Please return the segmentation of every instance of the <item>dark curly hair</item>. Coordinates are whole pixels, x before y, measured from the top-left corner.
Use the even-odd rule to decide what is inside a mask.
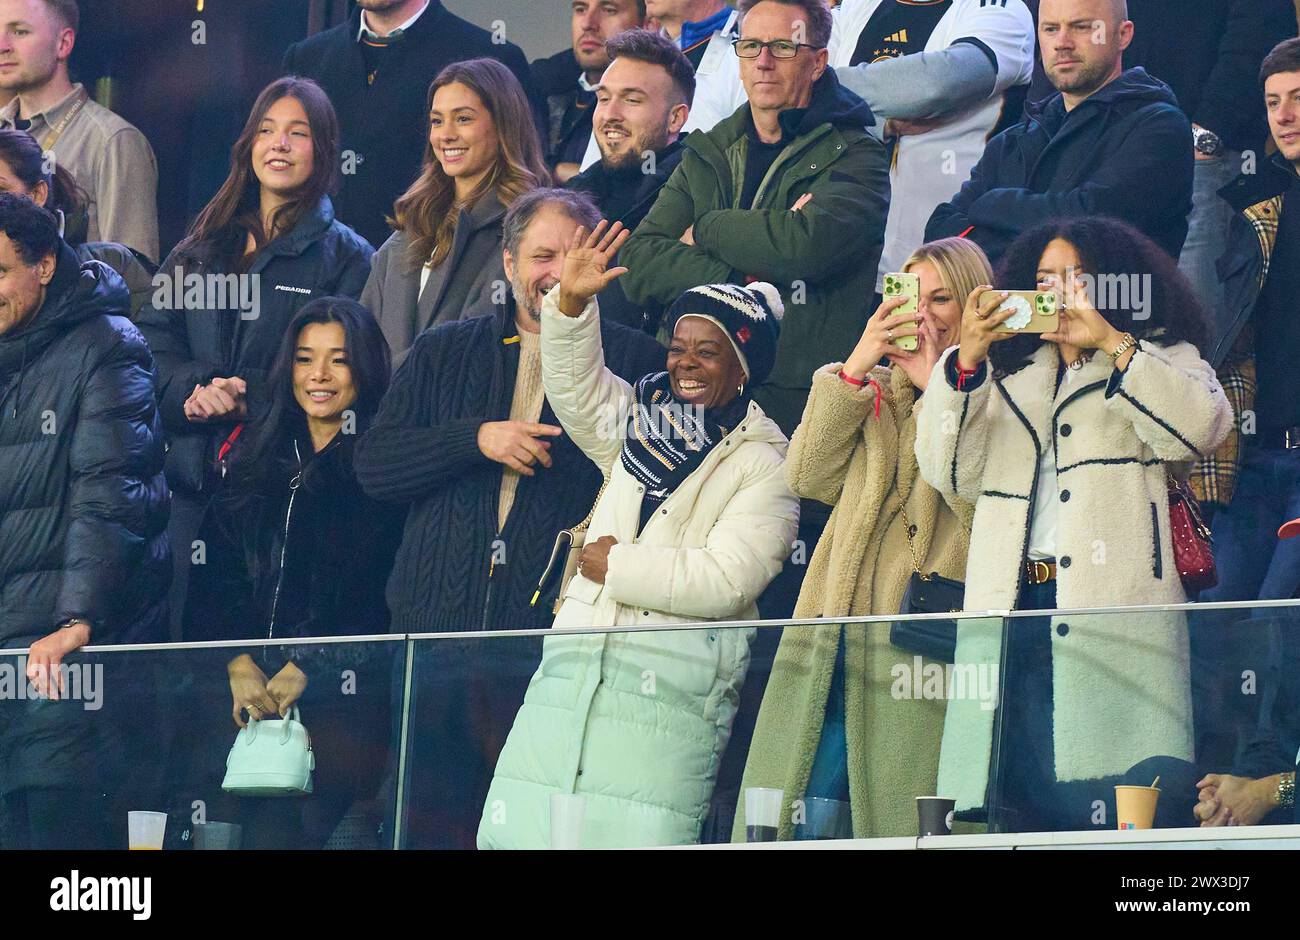
[[[1099,303],[1094,292],[1094,304],[1105,319],[1118,330],[1162,346],[1188,341],[1204,354],[1211,337],[1211,321],[1202,303],[1172,258],[1153,241],[1125,222],[1105,216],[1053,219],[1023,234],[1008,248],[997,269],[997,284],[1003,289],[1030,289],[1037,284],[1039,263],[1049,243],[1058,238],[1073,244],[1081,263],[1081,273],[1091,275],[1098,287],[1136,276],[1149,276],[1143,311],[1136,310],[1129,290],[1114,290],[1108,303]],[[989,356],[997,373],[1007,376],[1026,366],[1043,341],[1035,334],[1024,334],[992,345]]]

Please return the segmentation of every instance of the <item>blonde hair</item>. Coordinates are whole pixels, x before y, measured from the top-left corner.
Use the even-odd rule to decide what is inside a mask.
[[[963,305],[971,292],[979,286],[993,283],[993,272],[988,257],[977,244],[965,238],[949,237],[924,244],[914,251],[902,267],[902,272],[907,272],[915,265],[922,262],[928,262],[934,265],[945,287],[952,291],[958,304]]]
[[[551,178],[544,161],[542,148],[525,91],[508,68],[496,60],[482,58],[458,62],[444,68],[434,80],[427,93],[426,116],[438,88],[454,83],[464,84],[480,98],[495,124],[499,150],[491,170],[462,204],[456,202],[454,181],[444,173],[426,133],[422,173],[396,202],[390,226],[406,234],[409,241],[407,261],[416,272],[427,261],[431,267],[440,264],[450,254],[460,210],[471,206],[491,191],[507,209],[524,192],[550,184]]]

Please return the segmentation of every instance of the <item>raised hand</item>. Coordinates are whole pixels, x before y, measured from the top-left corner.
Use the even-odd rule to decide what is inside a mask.
[[[625,229],[620,221],[610,226],[607,220],[602,220],[589,234],[582,225],[575,231],[568,246],[560,279],[559,308],[564,315],[574,317],[580,316],[590,299],[627,271],[626,267],[609,268],[609,263],[630,235],[630,230]]]
[[[988,285],[983,285],[975,288],[968,296],[961,322],[958,365],[963,369],[974,370],[986,359],[991,343],[1009,339],[1017,334],[1009,332],[999,332],[995,329],[1012,316],[1015,311],[1009,308],[1001,311],[997,309],[1008,295],[1006,291],[994,291],[980,305],[979,298],[983,292],[994,290]]]
[[[895,312],[909,300],[905,295],[885,299],[869,319],[857,344],[845,362],[844,373],[852,378],[862,380],[886,355],[893,357],[903,352],[896,344],[896,340],[904,336],[916,336],[920,332],[917,324],[918,314]]]

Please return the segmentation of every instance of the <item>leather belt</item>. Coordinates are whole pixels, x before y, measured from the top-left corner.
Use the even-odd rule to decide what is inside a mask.
[[[1039,585],[1056,579],[1057,567],[1055,560],[1027,559],[1024,564],[1025,577],[1027,584]]]

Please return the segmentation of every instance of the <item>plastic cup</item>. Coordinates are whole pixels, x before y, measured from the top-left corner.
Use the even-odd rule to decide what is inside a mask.
[[[776,841],[784,800],[783,789],[752,787],[745,790],[745,813],[747,842],[767,842]]]
[[[550,796],[550,847],[554,850],[568,850],[580,848],[582,830],[585,813],[586,799],[584,795],[555,793]]]
[[[205,823],[196,824],[193,833],[193,848],[197,850],[236,850],[240,848],[242,837],[242,827],[237,824],[213,821]]]
[[[128,845],[130,850],[162,850],[167,818],[167,813],[148,811],[128,811]]]
[[[796,828],[795,840],[822,840],[851,839],[853,835],[850,803],[827,798],[811,797],[804,800],[805,821]]]
[[[1115,788],[1117,825],[1118,830],[1136,829],[1143,830],[1153,828],[1157,804],[1161,788],[1148,786],[1117,785]]]
[[[916,798],[918,814],[919,836],[940,836],[951,835],[955,803],[954,799],[935,796],[922,796]]]

